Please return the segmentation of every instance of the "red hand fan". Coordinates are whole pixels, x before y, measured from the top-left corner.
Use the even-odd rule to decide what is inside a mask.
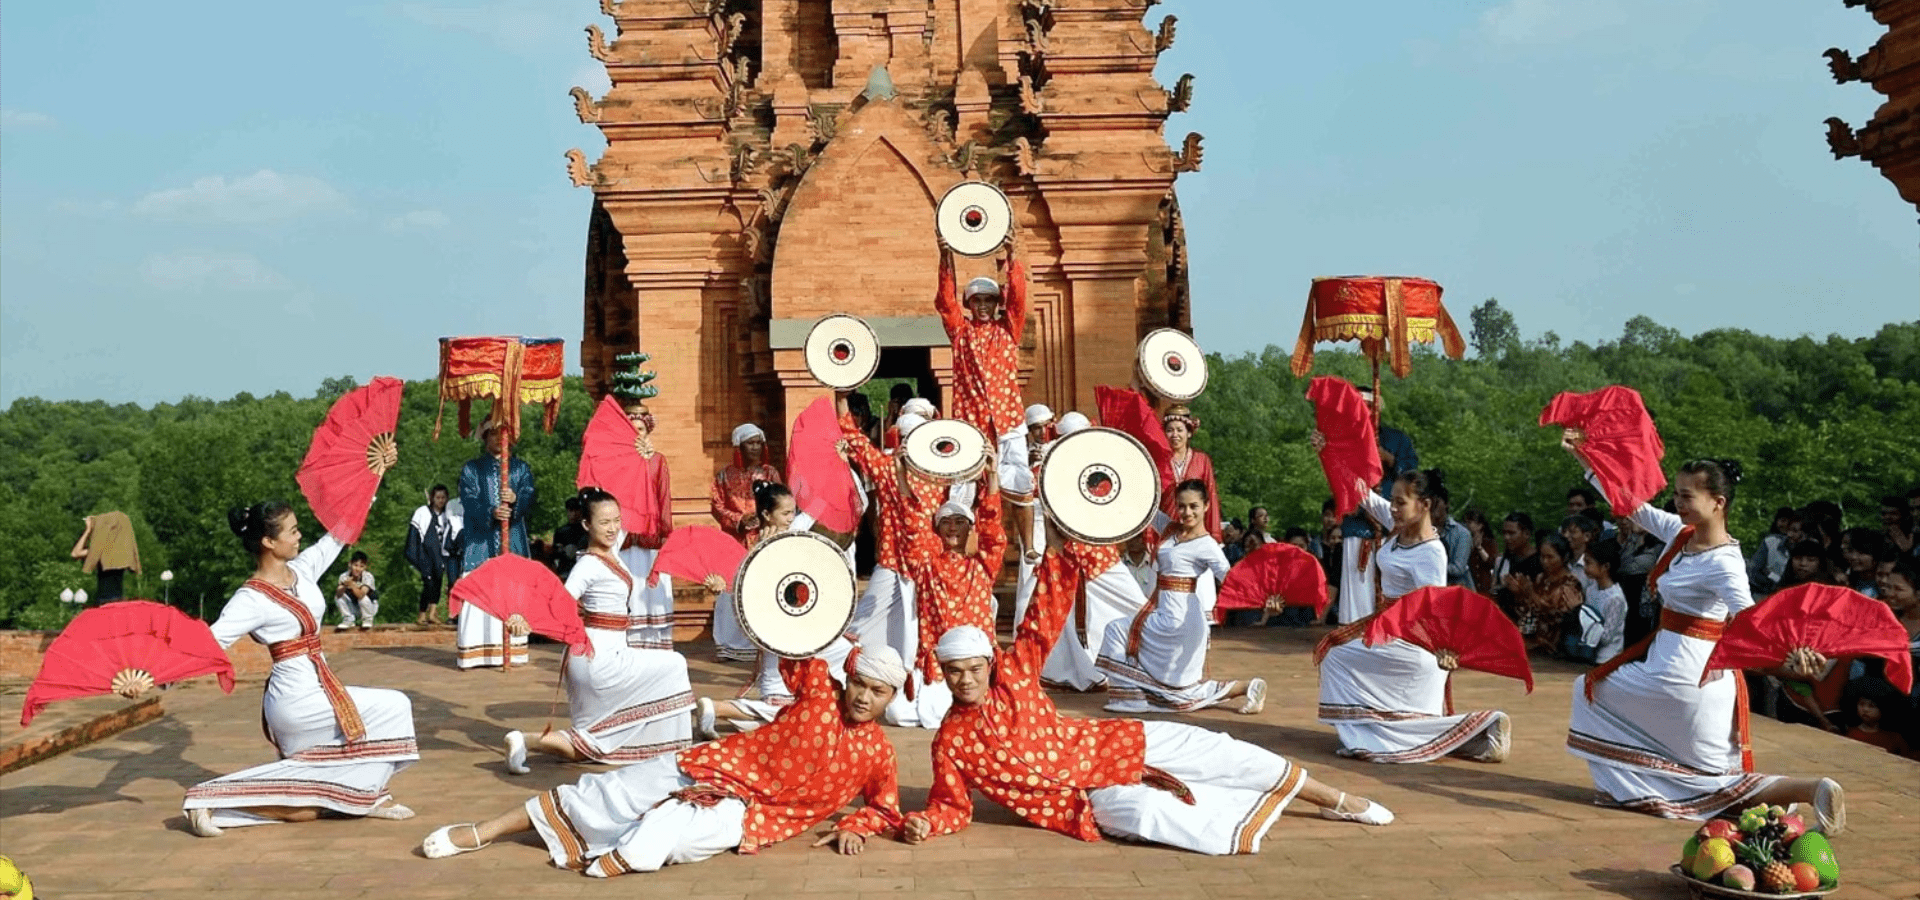
[[[577,476],[577,487],[596,486],[614,495],[620,506],[623,526],[629,533],[646,534],[661,517],[657,501],[657,491],[649,472],[647,462],[637,449],[638,431],[616,399],[608,394],[599,404],[583,437],[582,453]]]
[[[1249,554],[1231,569],[1218,591],[1216,607],[1227,609],[1263,609],[1269,598],[1279,596],[1287,607],[1309,607],[1314,609],[1316,620],[1324,614],[1329,602],[1325,573],[1317,559],[1305,550],[1288,543],[1272,543],[1261,546]]]
[[[207,674],[217,674],[222,690],[231,693],[235,678],[232,664],[206,624],[168,606],[154,602],[141,600],[116,602],[81,612],[47,648],[40,670],[27,693],[20,724],[27,725],[48,702],[112,693],[115,675],[131,668],[148,673],[155,684],[167,684]]]
[[[1533,678],[1522,636],[1509,618],[1490,599],[1461,586],[1420,588],[1407,594],[1383,612],[1376,615],[1366,629],[1365,642],[1373,647],[1397,637],[1436,653],[1453,651],[1460,667],[1523,680],[1529,693],[1533,688]]]
[[[1161,483],[1162,496],[1166,495],[1173,490],[1172,450],[1163,426],[1148,400],[1137,391],[1096,385],[1096,399],[1101,425],[1125,432],[1145,445],[1155,464]]]
[[[858,530],[862,506],[859,487],[848,464],[835,449],[844,436],[831,398],[822,397],[810,404],[793,423],[787,466],[797,509],[811,516],[826,529],[841,534],[848,534]],[[731,570],[724,576],[731,577]]]
[[[457,617],[462,607],[469,603],[504,621],[517,614],[525,620],[532,632],[566,644],[575,655],[591,655],[592,651],[576,600],[552,571],[538,562],[522,556],[504,554],[490,559],[456,582],[450,594],[450,614]]]
[[[1312,379],[1306,396],[1315,406],[1316,427],[1325,439],[1325,445],[1319,454],[1324,472],[1335,500],[1336,512],[1341,518],[1350,515],[1359,508],[1362,497],[1356,480],[1370,486],[1378,484],[1382,476],[1377,434],[1371,411],[1352,384],[1340,378],[1323,376]]]
[[[660,549],[648,583],[653,584],[660,572],[701,583],[710,575],[718,575],[730,585],[748,551],[739,542],[718,529],[706,526],[691,526],[674,530]]]
[[[1889,606],[1847,588],[1829,585],[1805,584],[1784,589],[1734,617],[1709,657],[1708,670],[1779,667],[1793,649],[1808,648],[1830,658],[1874,656],[1887,660],[1886,679],[1903,692],[1910,691],[1914,680],[1907,632]]]
[[[1668,482],[1660,466],[1665,447],[1637,390],[1616,385],[1586,394],[1564,392],[1556,396],[1540,414],[1539,423],[1582,429],[1586,439],[1574,452],[1595,473],[1616,513],[1630,513],[1659,494]]]
[[[331,535],[345,544],[357,543],[383,474],[398,460],[394,437],[404,386],[398,379],[382,376],[336,400],[315,434],[296,476],[303,493],[318,519]]]

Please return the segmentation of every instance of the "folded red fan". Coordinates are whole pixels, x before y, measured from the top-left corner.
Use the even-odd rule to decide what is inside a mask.
[[[397,461],[397,449],[393,442],[404,386],[398,379],[381,376],[335,400],[322,424],[316,430],[296,478],[312,510],[329,533],[344,544],[357,543],[384,472]]]
[[[1336,377],[1322,376],[1312,379],[1306,396],[1315,406],[1316,428],[1326,441],[1319,453],[1323,470],[1334,498],[1337,514],[1344,517],[1358,511],[1362,497],[1358,481],[1370,486],[1378,484],[1383,475],[1375,423],[1370,409],[1350,382]]]
[[[450,614],[457,617],[464,604],[470,603],[502,621],[518,615],[525,620],[532,632],[566,644],[575,655],[592,655],[592,650],[576,600],[552,571],[537,561],[511,554],[504,554],[488,560],[456,582],[450,594]]]
[[[1127,433],[1145,445],[1156,467],[1161,483],[1161,497],[1170,494],[1173,488],[1172,449],[1163,426],[1149,401],[1137,391],[1096,385],[1096,402],[1101,425]]]
[[[1533,678],[1523,639],[1515,625],[1491,599],[1460,586],[1419,588],[1401,597],[1386,610],[1374,616],[1365,633],[1365,642],[1372,647],[1397,638],[1420,646],[1439,656],[1448,651],[1455,656],[1460,667],[1523,680],[1529,692],[1533,689]]]
[[[862,507],[859,487],[848,464],[836,449],[844,436],[831,398],[821,397],[810,404],[793,423],[787,467],[797,510],[810,516],[827,530],[849,535],[858,529]],[[731,569],[724,576],[732,577]]]
[[[689,526],[675,530],[662,547],[656,560],[648,583],[654,583],[662,572],[696,583],[702,582],[710,575],[717,575],[730,586],[748,550],[737,541],[717,528],[705,526]]]
[[[1586,439],[1574,452],[1597,476],[1612,508],[1620,514],[1630,513],[1659,494],[1668,482],[1661,466],[1665,447],[1638,392],[1615,384],[1587,394],[1559,393],[1542,412],[1538,423],[1581,429]]]
[[[1844,587],[1808,583],[1783,590],[1735,616],[1712,651],[1707,669],[1778,668],[1795,649],[1808,648],[1830,659],[1871,656],[1886,660],[1886,679],[1903,692],[1910,692],[1914,683],[1908,633],[1889,606]]]
[[[1259,609],[1265,606],[1269,598],[1280,597],[1284,606],[1313,608],[1316,619],[1324,614],[1329,602],[1325,573],[1318,560],[1305,550],[1288,543],[1270,543],[1255,549],[1230,570],[1217,595],[1216,607],[1224,609]]]
[[[217,675],[223,691],[232,692],[235,678],[232,664],[206,624],[168,606],[150,601],[129,599],[82,611],[47,648],[39,672],[28,689],[20,724],[27,725],[42,708],[52,701],[113,693],[115,676],[126,669],[146,672],[155,684],[167,684],[207,674]]]

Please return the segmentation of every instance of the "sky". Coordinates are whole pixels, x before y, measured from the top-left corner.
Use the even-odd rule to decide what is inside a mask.
[[[1729,326],[1777,336],[1869,335],[1887,322],[1920,319],[1920,230],[1915,210],[1867,163],[1830,157],[1823,119],[1865,123],[1882,98],[1864,84],[1834,85],[1820,53],[1832,45],[1862,54],[1881,32],[1864,11],[1808,0],[1170,0],[1147,16],[1179,15],[1177,43],[1160,60],[1161,81],[1196,75],[1193,110],[1168,119],[1169,140],[1205,134],[1204,166],[1177,181],[1190,247],[1196,337],[1206,349],[1233,355],[1291,343],[1314,275],[1412,274],[1439,280],[1456,320],[1490,296],[1514,314],[1524,335],[1601,342],[1642,313],[1687,334]],[[0,29],[0,406],[24,397],[147,403],[282,390],[309,396],[328,376],[432,378],[439,336],[510,332],[569,338],[571,369],[582,327],[582,270],[590,191],[569,187],[563,152],[604,149],[596,129],[576,122],[567,88],[607,88],[581,29],[601,19],[596,0],[349,0],[297,4],[206,0],[172,4],[47,0],[9,4]]]

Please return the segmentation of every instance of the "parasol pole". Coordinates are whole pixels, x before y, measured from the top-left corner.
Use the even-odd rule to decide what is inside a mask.
[[[1380,363],[1377,354],[1370,354],[1372,377],[1372,400],[1371,404],[1375,428],[1377,436],[1380,427],[1381,393]]]
[[[499,493],[495,496],[502,497],[509,489],[512,434],[506,430],[505,416],[499,413],[499,403],[511,402],[505,398],[495,403],[495,429],[503,435],[499,459]],[[504,617],[501,621],[502,633],[502,673],[512,669],[512,633],[507,621]],[[512,516],[500,521],[501,555],[512,553],[510,539]]]

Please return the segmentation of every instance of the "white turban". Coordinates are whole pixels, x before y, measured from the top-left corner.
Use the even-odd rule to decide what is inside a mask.
[[[978,277],[968,283],[962,297],[968,300],[977,295],[987,295],[999,297],[1001,293],[1001,287],[994,279],[986,277]]]
[[[972,625],[960,625],[947,630],[938,640],[935,650],[936,659],[942,663],[971,658],[991,658],[996,650],[993,640],[984,630]]]
[[[1092,427],[1091,423],[1085,415],[1076,411],[1070,411],[1060,417],[1056,427],[1057,434],[1061,437]]]
[[[908,677],[908,672],[898,652],[884,644],[877,644],[871,647],[860,646],[854,650],[853,672],[861,677],[888,684],[897,691],[903,687]]]
[[[911,413],[930,419],[936,415],[936,409],[929,399],[921,397],[913,397],[904,402],[901,408],[902,414]]]
[[[926,423],[927,419],[920,415],[912,413],[905,413],[896,420],[895,425],[899,432],[901,438],[905,439],[910,432],[921,425]]]
[[[934,517],[934,522],[937,523],[951,517],[964,517],[971,523],[974,519],[974,512],[967,506],[953,501],[949,501],[944,503],[938,508]]]
[[[1025,412],[1025,424],[1029,427],[1043,424],[1054,419],[1054,415],[1050,408],[1043,404],[1035,404],[1028,407]]]
[[[738,426],[732,431],[731,440],[733,446],[738,447],[750,440],[757,438],[764,441],[766,437],[764,431],[756,425],[749,422]]]

